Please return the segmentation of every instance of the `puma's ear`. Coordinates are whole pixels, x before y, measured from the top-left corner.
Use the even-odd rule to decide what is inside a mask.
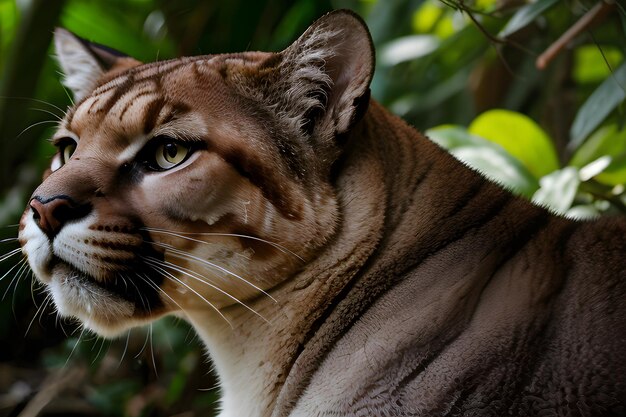
[[[140,62],[119,52],[107,47],[87,41],[62,28],[56,28],[54,36],[56,55],[64,74],[63,84],[72,91],[76,102],[81,100],[94,90],[103,75],[112,71],[119,71],[142,64]]]
[[[312,24],[293,44],[283,51],[282,71],[285,81],[289,82],[285,96],[288,101],[296,100],[298,104],[290,103],[286,105],[293,111],[300,112],[297,116],[302,118],[302,127],[306,132],[339,135],[346,133],[363,114],[369,102],[369,86],[374,72],[374,51],[371,36],[363,20],[353,12],[346,10],[338,10],[325,15]]]

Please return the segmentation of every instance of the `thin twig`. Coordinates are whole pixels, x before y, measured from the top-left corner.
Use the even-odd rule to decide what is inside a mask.
[[[612,0],[603,0],[599,2],[586,13],[575,23],[558,39],[544,52],[538,57],[535,64],[537,68],[541,70],[545,69],[552,60],[575,38],[580,34],[603,20],[615,7],[615,2]]]
[[[79,386],[83,380],[86,374],[86,370],[82,368],[64,368],[54,372],[44,381],[40,390],[30,401],[24,409],[19,415],[19,417],[35,417],[39,415],[49,403],[59,396],[63,392],[72,387]]]

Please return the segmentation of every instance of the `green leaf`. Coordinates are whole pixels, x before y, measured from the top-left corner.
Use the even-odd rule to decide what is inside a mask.
[[[469,134],[464,128],[452,126],[441,126],[428,130],[426,133],[429,138],[444,148],[448,149],[452,155],[482,173],[490,179],[502,185],[516,193],[530,198],[538,188],[538,182],[528,170],[516,159],[499,146],[482,138]]]
[[[540,179],[540,189],[532,196],[532,201],[538,204],[549,208],[559,213],[566,213],[571,207],[579,187],[580,183],[579,174],[577,169],[573,167],[567,167],[547,175]]]
[[[544,12],[558,2],[558,0],[538,0],[538,1],[528,4],[517,11],[498,35],[500,37],[506,37],[516,32],[529,24]]]
[[[626,97],[626,61],[621,66],[598,87],[581,107],[578,112],[572,125],[570,132],[570,141],[569,145],[570,149],[576,149],[606,118]]]
[[[626,153],[626,129],[619,130],[617,124],[613,124],[602,127],[595,132],[577,150],[568,164],[579,168],[603,156],[617,157]]]
[[[624,55],[618,47],[603,44],[601,48],[596,45],[585,45],[576,48],[574,51],[574,66],[572,76],[576,83],[582,85],[590,85],[599,84],[611,76],[611,68],[616,68],[624,60]]]
[[[538,179],[559,168],[559,163],[553,143],[545,132],[530,118],[522,114],[506,110],[491,110],[482,114],[473,121],[468,129],[470,133],[484,138],[501,146],[509,153],[516,158]]]
[[[570,161],[569,165],[580,168],[582,168],[603,157],[610,157],[612,162],[600,173],[594,176],[595,180],[604,184],[611,185],[626,184],[626,128],[620,130],[617,125],[613,124],[601,128],[592,134],[578,149]]]
[[[579,220],[588,219],[593,219],[599,217],[602,213],[592,204],[585,205],[581,205],[575,206],[566,211],[565,215],[570,218]]]
[[[626,184],[626,155],[623,155],[620,157],[612,159],[611,164],[601,173],[594,178],[596,180],[601,183],[609,185],[622,185]]]
[[[379,53],[381,65],[391,66],[422,57],[432,52],[438,48],[440,43],[438,37],[431,35],[411,35],[395,39],[382,47]]]

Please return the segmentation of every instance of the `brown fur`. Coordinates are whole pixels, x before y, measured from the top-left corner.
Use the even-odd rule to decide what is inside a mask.
[[[88,65],[89,73],[65,60],[74,55],[89,61],[90,47],[62,31],[56,38],[68,79],[86,96],[69,113],[55,138],[62,144],[75,139],[77,150],[62,167],[57,155],[50,174],[32,196],[36,202],[23,215],[19,237],[35,274],[47,285],[61,314],[78,316],[88,328],[107,336],[171,313],[189,320],[204,340],[221,379],[223,416],[402,415],[429,416],[617,416],[626,414],[626,303],[626,222],[621,216],[583,223],[561,218],[514,196],[467,167],[368,98],[374,59],[369,36],[360,18],[341,10],[322,18],[288,49],[278,54],[256,52],[189,58],[144,65],[126,58],[122,70],[110,56]],[[191,157],[170,170],[153,171],[143,162],[165,136],[190,145]],[[114,284],[120,278],[128,288]]]

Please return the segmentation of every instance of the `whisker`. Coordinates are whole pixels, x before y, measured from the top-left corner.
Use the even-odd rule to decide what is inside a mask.
[[[143,296],[142,297],[142,293],[135,283],[130,279],[124,279],[125,277],[124,276],[120,276],[127,288],[127,282],[130,282],[131,284],[135,289],[138,295],[144,309],[148,310],[150,314],[151,310],[146,298],[145,300]]]
[[[26,261],[24,258],[11,268],[1,277],[0,276],[0,281],[1,281],[10,273],[17,267],[19,266],[19,268],[14,276],[11,280],[1,300],[4,300],[16,278],[20,275],[22,271],[26,264]]]
[[[117,368],[118,370],[121,365],[127,352],[129,345],[130,333],[131,335],[132,328],[128,330],[125,344],[123,352],[121,357],[117,365]]]
[[[1,256],[0,257],[0,262],[2,262],[17,254],[21,252],[21,248],[16,248]],[[1,281],[1,277],[0,279]]]
[[[27,336],[33,324],[37,318],[38,315],[40,315],[40,320],[43,315],[43,311],[46,307],[47,306],[50,299],[47,297],[37,309],[30,322],[28,326],[24,335],[24,339]],[[41,325],[41,320],[40,323]]]
[[[62,117],[51,111],[44,109],[33,107],[29,109],[31,110],[38,111],[46,113],[55,117],[58,121],[62,121]]]
[[[141,279],[142,281],[152,288],[163,294],[177,306],[182,312],[186,313],[185,309],[181,308],[183,307],[178,303],[165,291],[157,285],[150,280],[149,277],[136,274],[137,278]]]
[[[0,240],[0,244],[5,243],[18,241],[18,238],[16,237],[12,237],[14,238],[7,238]]]
[[[261,288],[254,284],[248,280],[231,271],[230,271],[225,268],[206,260],[199,258],[177,248],[171,245],[157,242],[152,242],[154,245],[165,248],[175,255],[177,254],[184,259],[192,260],[225,273],[230,275],[242,281],[268,297],[274,302],[277,303],[277,300]]]
[[[97,353],[93,359],[91,363],[92,363],[92,365],[96,363],[99,358],[103,348],[106,342],[106,339],[102,338],[99,338],[103,341],[102,342],[99,349]],[[95,343],[94,346],[95,348]],[[92,350],[93,352],[93,347]]]
[[[23,265],[12,280],[8,287],[7,291],[10,289],[14,282],[15,282],[12,299],[11,303],[14,316],[17,317],[15,310],[15,305],[17,290],[19,283],[28,275],[29,269],[29,265],[26,261],[26,259],[22,260]]]
[[[23,259],[19,261],[4,274],[1,278],[0,276],[0,281],[1,281],[10,274],[13,270],[14,269],[20,265],[21,265],[27,260]]]
[[[35,306],[37,306],[34,293],[35,293],[35,286],[37,281],[35,279],[31,279],[31,298]]]
[[[137,359],[141,356],[145,349],[147,345],[148,341],[148,336],[149,336],[147,332],[146,333],[146,338],[142,347],[140,351],[136,354],[134,358]]]
[[[39,323],[42,327],[43,325],[41,322],[41,321],[43,317],[43,312],[51,305],[49,304],[53,302],[53,299],[51,294],[48,294],[44,300],[43,304],[45,304],[44,308],[41,313],[39,319]]]
[[[229,324],[231,328],[234,328],[232,324],[217,307],[196,291],[188,285],[183,282],[172,274],[167,271],[160,266],[160,262],[155,258],[147,257],[141,257],[155,269],[164,274],[166,278],[178,283],[191,291],[210,306],[213,309]]]
[[[82,338],[84,333],[86,329],[85,325],[81,326],[82,329],[77,340],[72,349],[64,365],[64,369],[68,364]]]
[[[152,361],[153,368],[155,373],[155,375],[158,379],[158,372],[154,353],[153,334],[153,325],[154,324],[150,323],[149,332],[150,345],[150,349]]]
[[[62,85],[62,87],[71,104],[71,106],[75,106],[75,103],[73,98],[66,87]],[[62,78],[63,74],[60,73],[59,74]]]
[[[237,298],[213,284],[209,282],[207,277],[200,274],[196,272],[183,267],[172,263],[167,261],[162,261],[163,266],[171,269],[181,273],[214,289],[241,305],[259,317],[266,322],[269,323],[269,321],[260,314],[243,302]]]
[[[59,107],[52,103],[40,99],[28,97],[18,97],[4,96],[0,96],[0,99],[17,100],[28,100],[47,105],[57,110],[63,114],[66,112]]]
[[[32,124],[20,132],[14,139],[15,140],[19,139],[23,134],[32,128],[37,126],[40,125],[48,123],[58,124],[59,123],[58,121],[50,120],[46,120],[38,122]]]
[[[201,236],[232,237],[242,238],[261,242],[269,245],[284,253],[292,255],[299,259],[300,261],[305,262],[304,258],[303,258],[294,252],[283,246],[277,243],[273,242],[257,237],[248,235],[229,233],[205,232],[183,232],[147,227],[141,229],[150,232],[159,233],[173,236],[203,244],[208,244],[210,243],[184,235]]]

